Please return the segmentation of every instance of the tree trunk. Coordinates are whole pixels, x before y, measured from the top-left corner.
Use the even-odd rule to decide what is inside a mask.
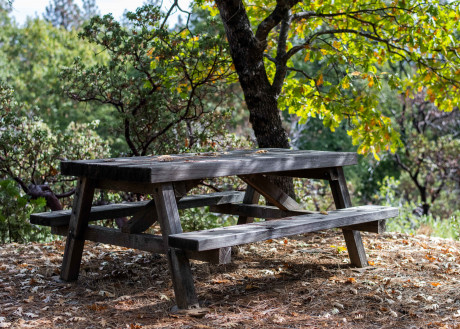
[[[225,29],[230,48],[232,58],[245,98],[250,115],[250,121],[259,147],[263,148],[267,147],[286,148],[290,147],[286,132],[283,127],[277,103],[277,96],[268,79],[265,68],[263,58],[263,52],[266,46],[256,39],[252,30],[243,4],[238,0],[218,0],[217,3]]]
[[[219,9],[226,33],[234,66],[238,75],[248,109],[250,113],[250,121],[259,147],[264,148],[290,148],[287,133],[283,127],[279,109],[277,103],[277,96],[268,79],[265,68],[263,58],[263,54],[265,47],[265,43],[257,40],[252,30],[242,2],[238,0],[217,0],[216,3]],[[280,177],[277,177],[272,180],[291,196],[294,196],[294,192],[292,180]]]

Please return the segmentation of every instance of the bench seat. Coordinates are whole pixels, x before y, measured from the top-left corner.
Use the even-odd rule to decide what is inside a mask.
[[[185,233],[174,234],[169,236],[169,246],[176,248],[194,251],[201,251],[215,249],[270,239],[339,227],[347,228],[351,226],[371,222],[375,222],[397,216],[398,214],[398,208],[371,205],[365,206],[354,207],[331,211],[327,215],[319,214],[309,214],[287,217],[276,220],[239,225]]]
[[[178,201],[178,209],[187,209],[197,207],[217,205],[239,202],[243,201],[244,196],[244,192],[236,191],[228,191],[224,192],[219,192],[201,195],[193,195],[184,197]],[[120,217],[131,216],[146,206],[151,201],[142,201],[136,202],[114,204],[99,206],[92,206],[89,221],[93,221],[105,219],[112,219]],[[67,226],[70,220],[71,210],[62,210],[58,211],[46,212],[31,214],[30,221],[33,224],[46,226],[59,227]]]

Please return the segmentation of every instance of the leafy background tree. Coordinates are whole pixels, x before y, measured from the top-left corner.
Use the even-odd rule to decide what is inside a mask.
[[[62,75],[65,92],[70,98],[80,102],[110,104],[116,111],[119,133],[123,135],[129,148],[129,154],[142,155],[157,153],[176,153],[193,147],[197,143],[219,134],[220,124],[215,124],[222,120],[230,101],[224,81],[229,79],[232,74],[229,61],[225,54],[225,49],[220,35],[196,33],[184,27],[177,32],[169,32],[165,27],[165,18],[155,6],[145,6],[138,9],[136,13],[126,13],[129,29],[125,28],[110,15],[93,18],[80,34],[80,37],[102,48],[109,56],[107,63],[88,67],[79,59],[75,61],[74,65],[64,70]]]
[[[388,225],[392,229],[412,232],[428,227],[436,234],[457,238],[454,232],[459,221],[458,142],[459,133],[457,36],[458,4],[431,2],[356,2],[240,1],[195,2],[194,8],[179,8],[177,1],[165,13],[152,6],[143,7],[118,22],[110,16],[92,17],[98,10],[94,1],[86,1],[80,9],[72,0],[52,0],[43,19],[30,19],[21,27],[10,16],[10,4],[0,0],[0,79],[2,87],[0,133],[0,238],[2,242],[48,239],[49,231],[39,231],[27,224],[28,214],[43,208],[67,207],[74,183],[59,175],[59,159],[204,151],[249,146],[251,140],[261,146],[360,152],[371,156],[361,156],[359,165],[348,170],[350,188],[357,203],[377,202],[401,206],[401,217]],[[296,181],[290,186],[300,202],[313,209],[322,210],[333,206],[327,187],[319,181]],[[186,225],[192,229],[232,223],[232,218],[217,216],[202,209],[182,214]],[[212,191],[243,187],[235,180],[205,182],[199,189]],[[186,17],[174,26],[168,26],[167,17],[177,9]],[[120,197],[103,194],[94,203],[105,203]],[[124,195],[125,200],[132,200],[134,196]]]

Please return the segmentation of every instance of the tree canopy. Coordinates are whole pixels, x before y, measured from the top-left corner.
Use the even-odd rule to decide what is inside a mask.
[[[306,120],[310,117],[321,116],[325,125],[333,130],[343,121],[347,121],[349,133],[355,144],[361,144],[357,152],[364,153],[372,152],[377,158],[380,150],[389,149],[394,152],[400,141],[398,133],[392,128],[391,119],[383,115],[379,102],[382,85],[387,84],[397,94],[405,94],[408,98],[423,91],[427,100],[443,111],[450,111],[460,103],[460,65],[458,36],[459,6],[457,1],[452,2],[411,0],[397,1],[308,1],[288,0],[266,1],[216,0],[216,6],[205,1],[196,1],[209,9],[212,15],[220,14],[224,24],[234,64],[244,91],[247,104],[252,116],[252,123],[260,146],[271,146],[286,147],[286,141],[272,139],[260,126],[270,125],[272,131],[279,131],[281,122],[274,117],[260,115],[263,111],[287,110]],[[401,77],[390,73],[385,68],[389,65],[406,65],[406,75]],[[267,98],[276,103],[276,108],[272,105],[262,108],[260,104],[268,104]]]

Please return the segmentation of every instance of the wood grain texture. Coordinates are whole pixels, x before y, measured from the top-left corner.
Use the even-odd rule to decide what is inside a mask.
[[[210,211],[218,213],[236,215],[244,216],[248,216],[254,218],[270,218],[275,219],[292,216],[307,214],[318,213],[306,210],[282,210],[274,206],[266,206],[254,204],[237,204],[233,203],[230,204],[210,206]]]
[[[277,186],[262,175],[244,175],[239,177],[259,193],[266,198],[267,201],[276,206],[280,209],[285,210],[294,210],[301,209],[301,206],[293,199]]]
[[[61,162],[61,173],[67,175],[92,177],[96,179],[119,180],[134,182],[140,182],[161,183],[236,175],[245,175],[257,173],[279,172],[328,167],[338,167],[357,164],[357,154],[349,152],[300,151],[280,149],[265,149],[263,150],[252,150],[202,154],[186,154],[157,157],[159,156],[145,157],[121,158],[94,160],[66,161]]]
[[[334,180],[329,180],[329,184],[331,189],[335,205],[337,209],[347,208],[352,206],[351,200],[347,186],[346,181],[343,170],[343,168],[336,168],[338,178]]]
[[[121,228],[123,232],[128,233],[140,233],[145,231],[156,222],[157,218],[156,213],[156,209],[154,200],[151,200],[150,202],[137,212],[133,216],[125,225]],[[186,196],[189,191],[201,182],[198,180],[194,180],[192,181],[175,182],[173,185],[175,196],[177,201]]]
[[[352,225],[380,220],[397,216],[398,212],[398,208],[378,206],[363,206],[330,211],[328,215],[316,214],[303,215],[265,222],[261,222],[206,230],[194,232],[189,232],[169,235],[169,244],[173,247],[199,251],[237,245],[246,243],[316,231],[332,228]]]
[[[316,168],[312,169],[296,170],[281,172],[277,172],[267,173],[267,175],[271,175],[284,176],[300,178],[318,179],[329,180],[338,180],[337,170],[336,166],[331,168]]]
[[[361,236],[359,231],[346,229],[342,229],[342,230],[347,247],[348,254],[352,265],[362,268],[368,266],[367,256],[366,255],[364,246],[362,242]],[[338,180],[329,180],[330,187],[332,192],[335,204],[337,209],[348,208],[352,206],[351,200],[344,175],[343,168],[337,168]]]
[[[196,293],[189,261],[184,250],[170,248],[168,242],[168,237],[172,234],[178,234],[182,232],[182,229],[179,217],[173,185],[170,183],[165,183],[158,187],[154,196],[158,219],[160,225],[164,243],[164,248],[167,254],[169,267],[175,294],[177,306],[182,309],[186,309],[192,307],[199,307],[198,300]]]
[[[73,209],[70,217],[68,231],[63,259],[61,269],[60,277],[65,281],[72,281],[77,280],[81,261],[84,244],[84,236],[88,223],[89,214],[91,210],[91,206],[94,193],[94,182],[89,179],[83,178],[79,178],[77,187],[74,198]]]
[[[129,234],[121,232],[116,229],[92,225],[89,225],[86,230],[84,236],[85,240],[96,242],[116,245],[128,248],[136,249],[154,253],[165,254],[165,251],[162,236],[141,233],[139,234]],[[231,262],[231,248],[222,248],[200,252],[194,251],[186,251],[187,258],[208,262],[214,264],[227,264]],[[63,236],[67,236],[68,230],[68,226],[60,226],[58,227],[52,227],[52,233]]]
[[[367,232],[381,234],[385,232],[386,232],[386,220],[377,220],[379,221],[368,222],[345,227],[342,227],[342,229],[349,230],[354,230],[363,232]]]
[[[157,184],[154,184],[146,182],[128,181],[125,177],[121,176],[117,179],[119,180],[109,179],[97,179],[95,182],[95,188],[107,190],[120,191],[137,193],[146,194],[153,194]],[[120,177],[123,177],[122,180]]]
[[[121,228],[121,231],[125,233],[139,233],[143,232],[156,222],[157,218],[156,208],[154,200],[152,200],[143,207],[136,212],[131,219],[124,224]]]
[[[225,192],[219,192],[202,195],[194,195],[185,197],[178,201],[178,209],[184,209],[237,202],[241,202],[244,197],[244,192],[234,191],[227,191]],[[132,216],[143,209],[150,201],[142,201],[138,202],[135,202],[97,206],[92,206],[88,221],[93,221],[105,219],[110,219],[128,216]],[[47,226],[67,226],[70,220],[71,210],[60,210],[51,212],[35,213],[30,216],[30,222],[33,224]]]

